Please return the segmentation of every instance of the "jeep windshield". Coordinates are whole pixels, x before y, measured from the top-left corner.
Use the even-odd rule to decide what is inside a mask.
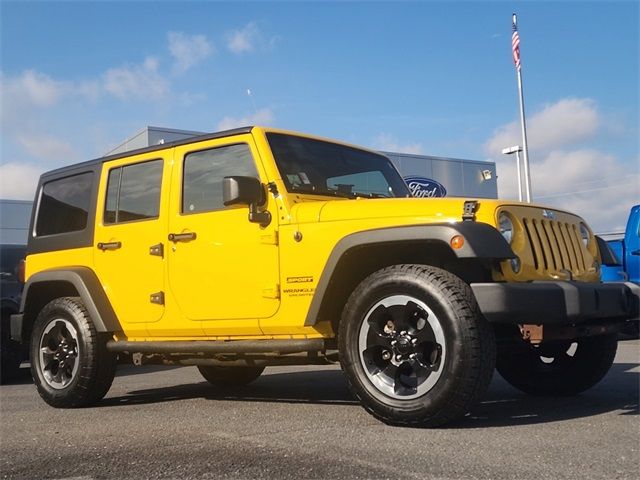
[[[383,155],[338,144],[291,135],[276,133],[267,133],[267,138],[283,181],[289,192],[350,198],[361,197],[371,198],[390,197],[411,197],[408,188],[389,159]]]

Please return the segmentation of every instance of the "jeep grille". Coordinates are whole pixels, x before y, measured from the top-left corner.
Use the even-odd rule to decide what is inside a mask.
[[[496,209],[495,220],[497,224],[502,213],[508,214],[513,223],[513,236],[511,242],[511,247],[520,260],[519,265],[515,270],[512,262],[503,262],[500,280],[515,281],[571,280],[588,282],[599,281],[599,255],[595,238],[591,233],[588,245],[584,245],[580,231],[583,220],[579,217],[563,211],[543,209],[533,206],[510,205]]]
[[[568,223],[544,219],[521,218],[531,248],[534,266],[537,271],[549,271],[558,272],[562,270],[570,270],[575,276],[586,272],[591,265],[585,254],[587,253],[583,245],[577,225]]]

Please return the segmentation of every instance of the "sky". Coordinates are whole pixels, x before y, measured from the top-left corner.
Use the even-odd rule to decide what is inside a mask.
[[[33,199],[37,177],[44,171],[101,156],[147,125],[209,132],[250,124],[267,125],[334,138],[375,149],[497,162],[499,198],[517,199],[515,159],[500,153],[503,148],[521,143],[516,73],[511,54],[511,13],[517,12],[534,202],[582,214],[596,232],[622,231],[631,205],[640,203],[640,33],[640,2],[636,1],[310,2],[175,2],[167,1],[37,2],[0,0],[0,198]]]

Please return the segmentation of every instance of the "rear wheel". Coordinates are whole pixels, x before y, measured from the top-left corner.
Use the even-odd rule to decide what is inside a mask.
[[[102,399],[110,387],[114,377],[116,368],[116,355],[106,350],[106,337],[98,334],[82,301],[76,297],[64,297],[53,300],[45,306],[36,319],[31,338],[31,363],[32,375],[40,396],[51,406],[64,408],[88,406]]]
[[[599,382],[609,370],[615,358],[617,347],[617,334],[600,336],[586,337],[571,341],[553,342],[536,346],[522,341],[518,343],[505,346],[504,350],[499,352],[497,363],[497,369],[501,376],[513,386],[531,395],[546,396],[568,396],[577,394],[590,388]]]
[[[339,330],[339,347],[341,364],[350,388],[369,412],[386,423],[400,425],[438,426],[456,419],[467,413],[485,392],[491,380],[495,363],[495,343],[492,330],[481,314],[469,286],[457,277],[445,271],[434,267],[418,265],[396,265],[378,271],[364,280],[351,295],[344,309]]]
[[[262,373],[266,367],[252,367],[254,366],[238,367],[210,366],[198,366],[198,370],[207,381],[213,385],[221,387],[229,387],[246,385],[257,379]]]

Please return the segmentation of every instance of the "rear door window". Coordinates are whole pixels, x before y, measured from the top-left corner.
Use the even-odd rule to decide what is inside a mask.
[[[141,163],[122,166],[109,171],[104,218],[104,224],[110,224],[143,220],[156,219],[159,215],[163,164],[163,160],[159,159]]]

